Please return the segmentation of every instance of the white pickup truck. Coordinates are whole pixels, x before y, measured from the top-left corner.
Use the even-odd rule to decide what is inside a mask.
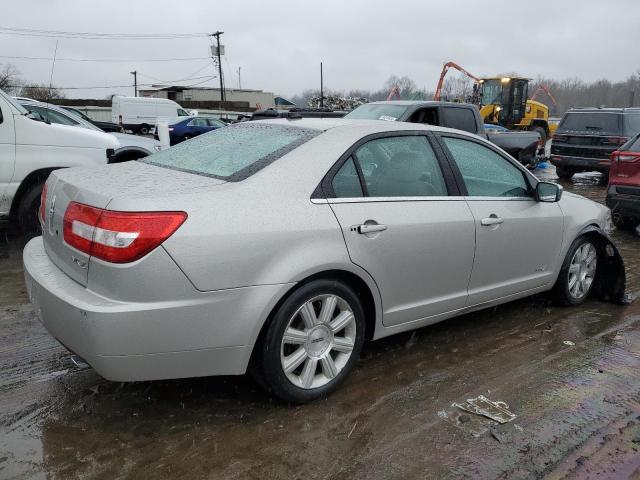
[[[0,217],[10,217],[18,222],[23,231],[31,233],[40,230],[37,216],[42,188],[46,179],[53,170],[66,167],[100,165],[108,163],[110,157],[119,146],[118,139],[106,133],[63,125],[49,124],[33,119],[26,110],[13,99],[0,90]]]

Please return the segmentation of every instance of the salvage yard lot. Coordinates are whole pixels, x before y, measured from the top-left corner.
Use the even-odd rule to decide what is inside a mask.
[[[550,304],[546,296],[537,296],[367,344],[354,374],[328,399],[302,406],[286,406],[268,397],[247,377],[208,378],[124,384],[104,381],[90,369],[78,370],[70,365],[68,353],[43,329],[27,300],[22,278],[20,254],[25,241],[7,228],[0,227],[0,473],[0,478],[123,478],[347,478],[599,478],[640,476],[640,306],[619,306],[592,300],[579,307],[563,308]],[[506,403],[517,418],[503,425],[460,411],[451,405],[479,395]],[[640,293],[638,238],[628,232],[616,231],[613,236],[626,262],[629,293],[635,297]],[[564,188],[603,202],[605,193],[595,176],[579,175]],[[555,180],[552,168],[540,176]]]

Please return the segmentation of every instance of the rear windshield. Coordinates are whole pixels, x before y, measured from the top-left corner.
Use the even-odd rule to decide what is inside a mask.
[[[381,120],[394,121],[399,119],[407,109],[407,106],[403,105],[383,104],[366,104],[358,107],[346,115],[344,118],[355,119]]]
[[[271,125],[263,123],[245,123],[220,128],[139,160],[154,165],[231,181],[241,181],[322,132],[321,131],[285,125]]]
[[[621,119],[622,115],[617,113],[593,112],[574,112],[566,114],[559,125],[558,130],[580,131],[580,132],[598,134],[621,134]]]

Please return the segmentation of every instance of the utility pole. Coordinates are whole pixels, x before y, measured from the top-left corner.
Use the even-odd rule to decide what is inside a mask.
[[[323,65],[321,61],[320,64],[320,108],[324,108],[324,103],[323,84]]]
[[[242,89],[241,82],[241,67],[238,67],[237,74],[238,72],[238,81],[239,89]]]
[[[217,31],[210,35],[216,38],[217,46],[216,54],[217,58],[219,78],[220,84],[220,94],[221,102],[226,102],[226,97],[224,87],[223,76],[221,62],[221,53],[220,36],[225,32]]]
[[[134,96],[136,97],[138,96],[137,83],[137,71],[131,71],[133,72],[129,72],[134,76],[134,92],[135,92]]]

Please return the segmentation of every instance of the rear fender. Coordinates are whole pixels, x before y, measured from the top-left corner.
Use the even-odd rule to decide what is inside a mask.
[[[624,262],[617,248],[607,233],[600,228],[594,225],[590,225],[583,229],[579,235],[589,236],[595,243],[600,253],[595,282],[593,289],[593,294],[603,300],[618,304],[625,304],[630,302],[625,294],[626,282],[626,278]]]

